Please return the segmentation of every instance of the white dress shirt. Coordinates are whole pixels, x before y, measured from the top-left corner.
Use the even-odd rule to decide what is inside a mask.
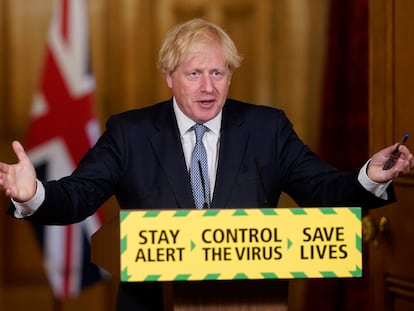
[[[218,155],[220,140],[220,131],[222,115],[221,111],[215,118],[203,124],[209,129],[203,136],[203,143],[206,149],[208,166],[208,174],[210,185],[210,200],[212,199],[216,177],[218,161]],[[188,172],[189,170],[192,152],[195,145],[195,134],[192,128],[196,123],[185,115],[179,108],[174,97],[174,110],[180,134],[181,141]]]

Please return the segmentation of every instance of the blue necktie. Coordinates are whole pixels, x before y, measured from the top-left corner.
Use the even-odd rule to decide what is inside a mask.
[[[209,208],[210,197],[210,193],[208,173],[207,155],[206,150],[202,142],[202,138],[207,129],[208,128],[201,124],[197,124],[193,126],[194,132],[195,130],[196,142],[192,154],[190,168],[190,178],[193,195],[196,209]]]

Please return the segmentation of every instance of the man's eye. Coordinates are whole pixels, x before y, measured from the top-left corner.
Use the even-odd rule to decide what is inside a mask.
[[[212,72],[212,76],[215,80],[219,80],[223,78],[224,76],[224,72],[222,71],[216,70]]]
[[[186,73],[186,75],[187,79],[194,80],[198,79],[200,75],[201,74],[197,71],[190,71]]]

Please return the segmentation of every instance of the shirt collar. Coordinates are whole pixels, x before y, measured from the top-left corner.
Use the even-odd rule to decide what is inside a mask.
[[[176,102],[176,100],[174,96],[173,98],[173,107],[180,133],[181,137],[182,136],[188,131],[192,128],[195,123],[192,119],[188,118],[181,110]],[[222,111],[220,111],[220,113],[214,118],[210,120],[203,124],[210,130],[208,131],[210,131],[217,135],[219,135],[220,131],[222,115]]]

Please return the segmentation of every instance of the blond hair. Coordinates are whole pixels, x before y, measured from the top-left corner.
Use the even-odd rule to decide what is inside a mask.
[[[222,47],[224,58],[231,72],[232,71],[239,67],[242,59],[233,41],[225,31],[218,26],[202,19],[193,19],[174,27],[169,31],[159,52],[158,63],[158,68],[165,73],[173,73],[182,60],[192,52],[196,47],[198,43],[218,42]]]

